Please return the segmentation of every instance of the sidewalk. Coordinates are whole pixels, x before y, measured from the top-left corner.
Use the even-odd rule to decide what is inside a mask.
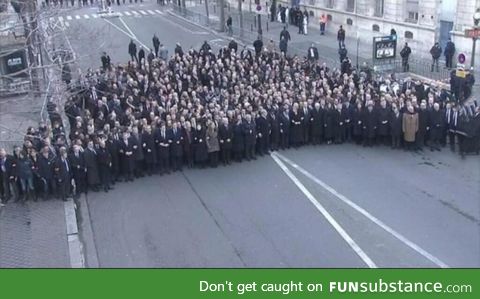
[[[32,267],[41,268],[61,268],[70,267],[69,253],[66,229],[64,203],[58,200],[49,200],[51,201],[40,202],[12,203],[10,202],[0,209],[0,268],[28,268]]]
[[[338,43],[336,37],[337,29],[327,25],[325,36],[320,35],[320,30],[317,18],[312,17],[308,29],[308,35],[302,35],[298,34],[298,27],[277,22],[270,22],[268,15],[262,15],[261,17],[264,45],[268,40],[272,39],[278,48],[280,31],[286,26],[291,36],[291,40],[288,45],[288,53],[305,56],[312,43],[318,48],[320,59],[326,62],[329,66],[338,67],[340,66],[338,51]],[[243,31],[239,28],[240,18],[237,8],[232,6],[225,8],[225,18],[231,15],[233,23],[233,31],[234,37],[243,41],[250,46],[258,35],[258,33],[256,13],[249,12],[248,3],[243,3]],[[372,39],[370,35],[366,36],[361,36],[358,40],[347,35],[345,42],[348,53],[348,57],[351,59],[353,67],[357,65],[357,56],[359,67],[365,62],[372,66]],[[436,80],[443,80],[450,77],[444,70],[440,73],[430,73],[430,60],[418,54],[413,53],[411,56],[411,70],[414,69],[413,73]],[[220,10],[212,3],[209,8],[209,19],[211,22],[210,27],[218,30],[220,26],[219,21]],[[206,19],[205,5],[188,2],[192,4],[186,6],[188,11],[198,15],[202,15]],[[400,59],[399,52],[403,45],[397,44],[397,52],[396,69],[400,69]]]

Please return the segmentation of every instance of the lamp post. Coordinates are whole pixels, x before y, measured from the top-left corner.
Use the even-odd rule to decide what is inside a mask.
[[[473,35],[472,40],[473,41],[472,50],[471,67],[474,67],[475,61],[476,49],[476,45],[477,37]],[[477,9],[473,17],[474,21],[474,28],[476,29],[480,28],[480,8],[477,8]]]

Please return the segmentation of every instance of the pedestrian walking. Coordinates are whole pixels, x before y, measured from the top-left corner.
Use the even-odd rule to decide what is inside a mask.
[[[131,61],[136,61],[138,63],[139,61],[137,55],[137,47],[133,40],[131,40],[129,44],[128,51],[129,54],[131,58]]]
[[[402,64],[403,72],[408,72],[409,70],[409,57],[411,53],[411,49],[408,44],[406,42],[403,48],[400,53],[400,55],[402,59]]]
[[[327,22],[327,18],[325,14],[322,14],[320,17],[319,21],[320,25],[320,34],[323,35],[325,34],[325,31]]]
[[[154,48],[155,52],[155,56],[158,57],[158,55],[160,43],[159,39],[155,33],[152,39],[152,41]]]
[[[345,38],[346,34],[345,30],[344,30],[342,25],[340,25],[340,27],[337,33],[337,39],[339,46],[339,48],[345,47]]]
[[[442,49],[439,43],[437,41],[432,48],[431,47],[430,53],[432,57],[432,61],[431,72],[435,71],[434,70],[434,67],[436,67],[436,71],[439,72],[439,59],[441,55],[442,51]]]
[[[455,45],[451,40],[451,38],[449,38],[444,51],[444,55],[446,60],[446,67],[450,69],[453,67],[453,57],[455,53],[456,49],[455,50]]]

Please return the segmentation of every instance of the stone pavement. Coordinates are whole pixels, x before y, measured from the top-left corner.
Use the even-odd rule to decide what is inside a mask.
[[[4,207],[0,208],[0,268],[49,268],[53,267],[58,268],[70,267],[70,262],[65,220],[64,203],[58,200],[49,200],[49,201],[18,203],[7,203]]]

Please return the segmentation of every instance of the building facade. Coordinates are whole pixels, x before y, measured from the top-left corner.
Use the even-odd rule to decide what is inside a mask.
[[[361,40],[371,40],[376,36],[389,35],[392,28],[396,30],[399,42],[399,46],[408,41],[416,58],[429,58],[429,51],[435,41],[439,41],[444,49],[449,37],[456,43],[457,53],[466,53],[468,65],[470,63],[473,42],[471,38],[465,38],[464,33],[465,29],[473,27],[473,15],[480,6],[480,0],[299,0],[281,0],[276,2],[289,7],[298,2],[302,9],[306,8],[314,19],[310,26],[318,26],[318,17],[323,14],[327,14],[329,21],[328,31],[335,32],[341,24],[346,30],[348,36],[356,38],[357,34],[361,34]],[[476,55],[476,61],[480,64],[479,55]]]

